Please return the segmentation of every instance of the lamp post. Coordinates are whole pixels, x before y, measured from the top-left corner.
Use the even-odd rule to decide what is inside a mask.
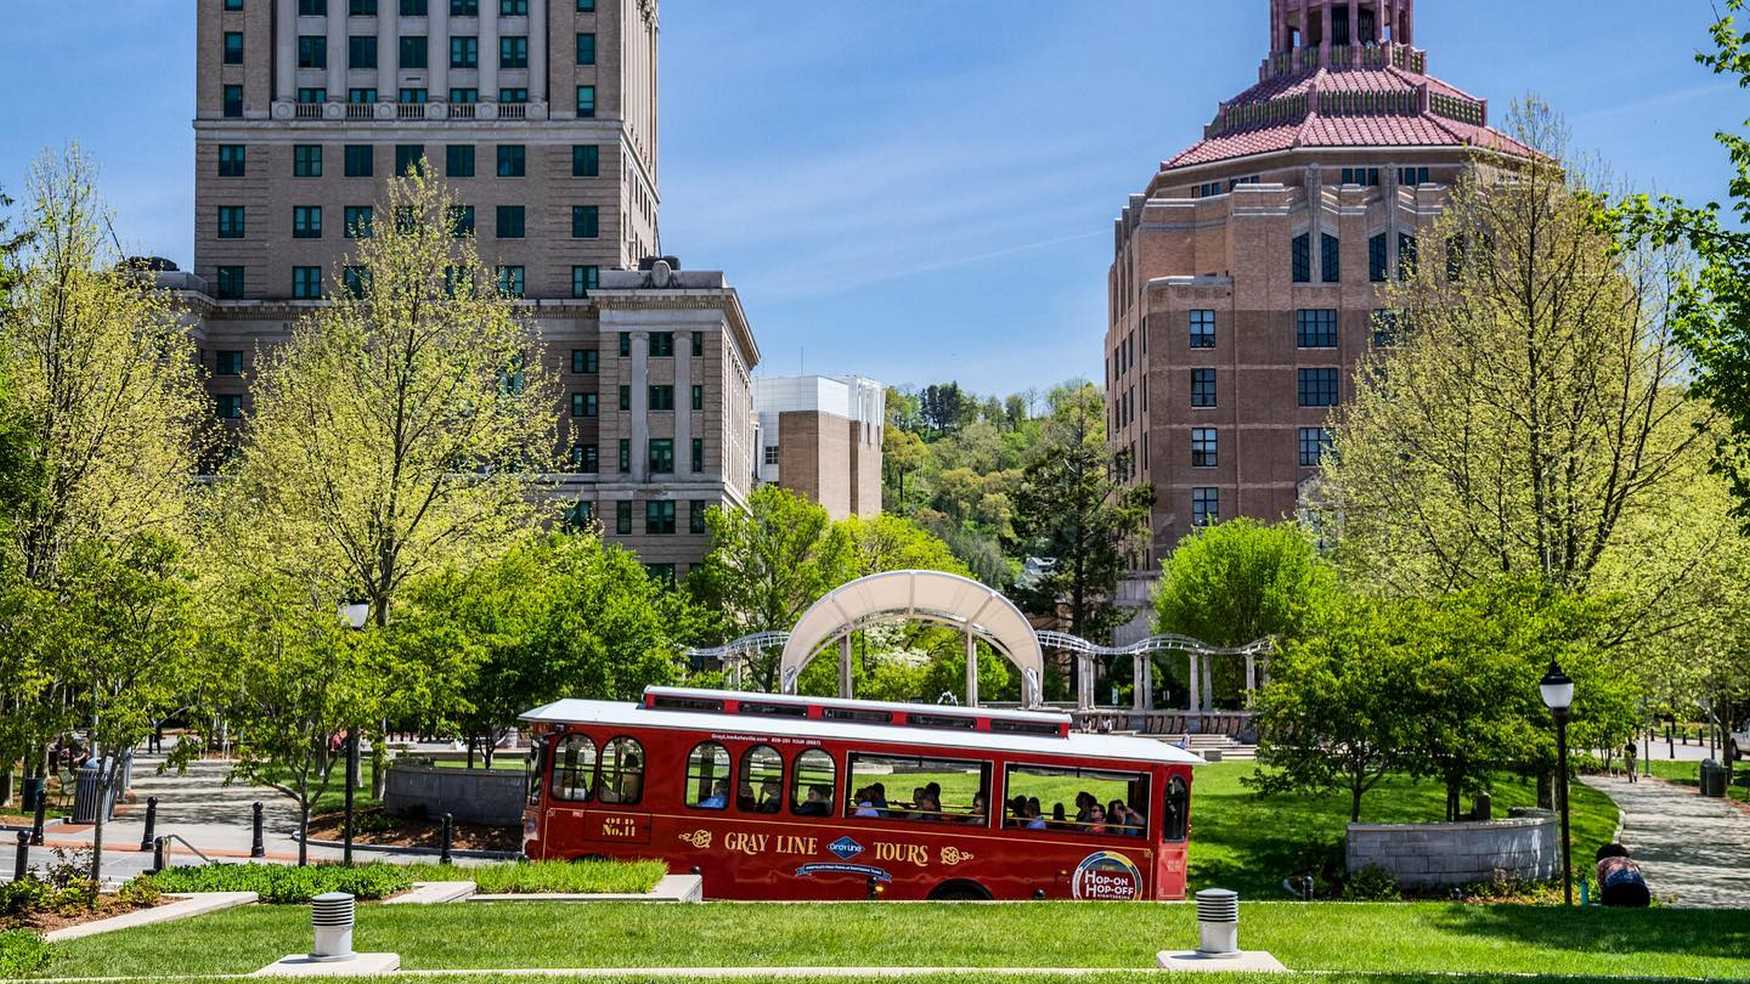
[[[1548,671],[1540,683],[1540,690],[1543,701],[1552,712],[1557,730],[1558,768],[1558,792],[1561,821],[1564,894],[1565,903],[1571,906],[1573,902],[1570,848],[1571,843],[1568,786],[1567,724],[1574,693],[1574,684],[1552,658]]]
[[[354,797],[358,780],[359,760],[358,728],[349,725],[347,738],[344,791],[343,865],[351,866],[353,862],[354,820]],[[369,604],[347,602],[340,605],[339,617],[346,626],[355,631],[362,631],[368,619]]]

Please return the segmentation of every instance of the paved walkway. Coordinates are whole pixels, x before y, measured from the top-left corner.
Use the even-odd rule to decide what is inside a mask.
[[[1642,869],[1654,894],[1682,907],[1750,907],[1750,814],[1720,799],[1701,798],[1692,788],[1646,779],[1632,784],[1622,779],[1588,775],[1583,782],[1607,794],[1623,811],[1623,840]],[[1576,856],[1577,864],[1589,860]]]
[[[134,764],[134,802],[104,826],[104,879],[121,882],[151,867],[152,852],[139,850],[143,833],[147,796],[159,798],[156,833],[160,836],[178,835],[215,860],[247,860],[251,845],[252,803],[260,801],[264,808],[264,844],[270,861],[296,863],[298,812],[295,800],[272,788],[224,783],[232,763],[213,761],[191,763],[186,773],[155,774],[162,757],[137,755]],[[55,825],[45,831],[45,845],[31,849],[32,866],[50,859],[53,848],[90,850],[94,828],[82,825]],[[14,869],[16,844],[12,836],[0,836],[0,881],[9,880]],[[374,851],[358,851],[355,860],[427,861],[430,856]],[[197,864],[201,861],[180,844],[174,844],[169,862],[178,865]],[[340,850],[312,846],[308,854],[311,860],[339,860]]]

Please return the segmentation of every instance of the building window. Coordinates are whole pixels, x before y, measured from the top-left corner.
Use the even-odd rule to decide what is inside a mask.
[[[631,336],[629,332],[620,332],[618,335],[618,353],[620,357],[630,357],[631,353]]]
[[[240,32],[226,32],[223,36],[223,63],[229,65],[239,65],[244,63],[244,34]]]
[[[572,239],[598,239],[600,234],[599,217],[599,206],[573,206],[572,211]]]
[[[242,145],[220,145],[218,149],[218,174],[222,177],[240,177],[245,176],[246,168],[246,147]]]
[[[1380,172],[1378,167],[1370,167],[1362,168],[1342,168],[1342,185],[1357,185],[1367,187],[1377,187],[1380,183]]]
[[[598,177],[600,173],[600,148],[596,145],[575,145],[572,149],[572,177]]]
[[[1378,348],[1390,348],[1396,344],[1398,332],[1398,315],[1395,310],[1387,309],[1373,310],[1371,319],[1373,347]]]
[[[671,535],[675,533],[675,502],[671,500],[646,500],[646,534]]]
[[[404,36],[399,39],[399,67],[403,70],[428,68],[428,36]]]
[[[227,118],[239,118],[243,116],[243,86],[227,84],[223,89],[223,115]]]
[[[1325,407],[1336,406],[1339,401],[1339,370],[1335,368],[1302,368],[1297,370],[1297,391],[1298,405],[1302,407]]]
[[[223,376],[240,376],[243,372],[244,353],[240,351],[220,351],[216,353],[215,366],[215,374]]]
[[[503,103],[519,104],[528,102],[528,89],[524,87],[500,87],[498,94],[498,102]]]
[[[578,298],[587,297],[589,292],[599,288],[600,267],[595,265],[572,266],[572,296]]]
[[[459,36],[450,38],[450,67],[454,69],[478,69],[478,38],[473,36]]]
[[[599,449],[597,444],[586,444],[581,446],[581,454],[579,465],[581,471],[587,474],[594,474],[599,472]]]
[[[498,177],[524,177],[526,173],[526,147],[522,145],[499,145],[496,149],[496,171]]]
[[[479,13],[479,0],[449,0],[451,16],[477,17]]]
[[[599,370],[599,353],[594,349],[579,349],[572,351],[571,365],[573,374],[597,374]]]
[[[451,207],[452,238],[462,238],[475,234],[475,211],[473,206],[465,205]]]
[[[591,13],[595,12],[596,8],[595,0],[576,0],[576,11],[582,13]]]
[[[1192,493],[1192,525],[1199,527],[1214,525],[1219,522],[1219,488],[1193,488]]]
[[[525,208],[521,206],[496,206],[496,236],[501,239],[519,239],[525,237]]]
[[[593,418],[598,416],[598,398],[595,392],[580,392],[572,394],[571,401],[572,405],[571,410],[572,416],[579,418]]]
[[[245,208],[241,206],[218,206],[218,216],[217,237],[221,239],[242,239],[245,235],[246,219]]]
[[[578,500],[570,509],[566,510],[564,517],[564,531],[570,533],[577,533],[587,529],[594,519],[594,510],[592,502],[585,500]],[[578,449],[574,449],[573,462],[581,462],[581,454]]]
[[[373,233],[374,208],[370,206],[345,206],[343,216],[343,238],[354,239],[370,238]]]
[[[320,206],[295,206],[293,218],[293,237],[297,239],[320,239],[322,234],[322,210]]]
[[[449,89],[449,102],[453,104],[478,104],[478,87],[458,87]]]
[[[1430,183],[1430,172],[1428,166],[1420,167],[1403,167],[1399,169],[1399,184],[1414,186]]]
[[[453,178],[473,178],[476,173],[476,148],[472,145],[447,145],[446,150],[446,176]]]
[[[529,6],[528,0],[499,0],[500,16],[528,16]]]
[[[520,298],[524,296],[525,286],[525,268],[521,266],[500,266],[497,270],[498,286],[499,292],[504,296],[512,298]]]
[[[1216,347],[1216,318],[1214,310],[1192,310],[1189,314],[1189,347],[1193,349],[1211,349]]]
[[[218,299],[240,299],[244,293],[244,267],[238,266],[221,266],[216,269],[216,287]]]
[[[378,0],[349,0],[349,15],[354,16],[376,16],[378,12]]]
[[[297,67],[303,69],[323,69],[327,67],[326,37],[322,36],[300,36],[297,40]]]
[[[1337,321],[1337,312],[1333,309],[1301,309],[1296,312],[1297,347],[1302,349],[1315,348],[1336,348],[1338,344]]]
[[[625,383],[618,386],[618,408],[622,411],[631,411],[631,387]]]
[[[1217,466],[1218,458],[1218,432],[1213,428],[1193,428],[1191,434],[1191,455],[1193,467],[1204,468],[1212,468]]]
[[[704,387],[698,383],[691,385],[691,398],[690,402],[691,410],[695,412],[703,411],[704,393]]]
[[[596,91],[595,86],[578,86],[576,94],[577,117],[582,118],[594,118],[596,111]]]
[[[343,152],[344,162],[344,172],[346,177],[371,177],[373,173],[373,148],[369,145],[346,145]]]
[[[1221,181],[1213,181],[1199,184],[1196,189],[1196,197],[1201,198],[1212,197],[1220,195],[1224,193],[1224,189]]]
[[[1414,276],[1416,268],[1418,252],[1418,243],[1415,236],[1400,233],[1398,247],[1398,278],[1402,280]]]
[[[691,441],[691,472],[701,474],[704,470],[704,438],[694,437]]]
[[[623,500],[616,502],[616,533],[622,535],[628,535],[632,533],[632,502]]]
[[[407,87],[398,90],[398,103],[405,105],[422,105],[428,103],[428,92],[427,88]]]
[[[1321,280],[1325,283],[1336,283],[1340,281],[1340,241],[1338,237],[1328,234],[1321,234]]]
[[[327,91],[325,87],[302,87],[298,89],[297,101],[302,104],[319,104],[327,102]]]
[[[244,9],[244,0],[224,0],[223,9],[227,11],[240,11]]]
[[[355,105],[361,105],[372,104],[378,101],[378,89],[370,87],[348,89],[348,102]]]
[[[323,173],[323,148],[319,145],[294,145],[294,176],[302,178],[321,178]]]
[[[779,457],[780,447],[775,445],[769,445],[764,447],[763,454],[763,463],[768,466],[777,466],[779,463]]]
[[[1319,466],[1322,459],[1332,446],[1332,436],[1329,428],[1319,427],[1304,427],[1298,429],[1299,466],[1305,468],[1314,468]]]
[[[649,355],[653,357],[672,357],[674,353],[673,332],[652,332],[649,336]]]
[[[576,38],[576,64],[580,66],[594,65],[596,61],[596,35],[592,33],[577,33]]]
[[[348,40],[348,64],[351,69],[376,69],[378,65],[378,38],[372,34],[365,36],[351,36]]]
[[[630,439],[621,437],[618,441],[618,469],[621,474],[631,473],[631,456]]]
[[[1191,369],[1191,406],[1195,408],[1212,408],[1216,406],[1216,371],[1212,368]]]
[[[694,357],[702,357],[704,354],[704,332],[700,331],[693,331],[691,334],[691,355]]]
[[[649,385],[648,390],[648,409],[652,411],[674,411],[674,385]]]
[[[293,287],[292,292],[294,299],[304,299],[308,300],[319,299],[323,296],[320,267],[301,267],[293,267]]]
[[[215,397],[217,416],[222,419],[238,419],[242,417],[242,396],[237,394],[222,394]]]
[[[363,266],[349,265],[343,267],[343,286],[347,295],[356,298],[363,298],[368,290],[371,282],[370,272],[368,268]]]
[[[429,16],[429,5],[428,0],[400,0],[399,7],[400,15],[409,17],[420,16]]]
[[[499,38],[499,68],[504,69],[526,69],[528,65],[528,38],[524,36],[507,36]]]
[[[1310,234],[1302,234],[1293,238],[1292,245],[1292,278],[1294,283],[1309,283],[1311,279],[1311,245]]]
[[[709,506],[708,501],[694,500],[689,502],[689,534],[703,534],[707,532],[706,513]]]
[[[396,176],[405,176],[417,169],[423,171],[424,155],[424,145],[397,145],[395,149],[396,157],[395,172]]]
[[[1385,282],[1388,278],[1388,263],[1387,236],[1384,232],[1369,238],[1369,281],[1376,283]]]

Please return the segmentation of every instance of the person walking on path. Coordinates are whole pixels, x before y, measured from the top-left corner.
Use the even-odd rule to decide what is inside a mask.
[[[1627,768],[1627,777],[1629,783],[1637,783],[1636,762],[1637,750],[1632,738],[1625,744],[1625,761]]]

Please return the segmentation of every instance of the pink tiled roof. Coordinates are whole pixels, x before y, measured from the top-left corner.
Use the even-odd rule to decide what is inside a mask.
[[[1460,122],[1429,112],[1413,113],[1323,114],[1311,109],[1299,121],[1262,123],[1254,127],[1217,132],[1162,164],[1164,170],[1298,148],[1343,147],[1472,146],[1521,155],[1535,153],[1508,136],[1489,127]],[[1271,78],[1247,90],[1225,105],[1231,108],[1264,103],[1287,96],[1322,93],[1356,93],[1409,94],[1426,84],[1431,94],[1478,103],[1475,97],[1434,77],[1391,66],[1379,68],[1330,70],[1323,67]]]

